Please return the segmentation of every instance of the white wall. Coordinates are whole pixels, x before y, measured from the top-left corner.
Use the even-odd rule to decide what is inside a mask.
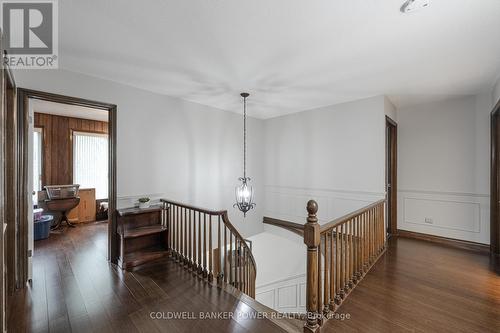
[[[385,115],[392,119],[392,120],[396,122],[397,120],[397,109],[390,99],[385,96],[384,97],[384,107]]]
[[[489,244],[489,114],[491,110],[491,93],[485,93],[475,96],[465,97],[398,109],[398,228],[406,230]]]
[[[62,70],[32,70],[14,72],[18,87],[33,89],[117,104],[117,190],[120,206],[130,206],[137,197],[147,195],[154,197],[166,196],[173,199],[215,209],[228,209],[231,220],[243,235],[255,234],[262,230],[263,185],[264,128],[263,121],[250,118],[248,124],[248,172],[256,189],[257,209],[247,214],[246,221],[232,206],[234,199],[234,188],[242,172],[242,117],[236,114],[119,84],[113,82]]]
[[[496,83],[493,90],[493,105],[497,105],[495,104],[499,102],[497,101],[500,101],[500,78],[499,78]]]
[[[384,96],[379,96],[358,101],[326,107],[267,120],[265,124],[266,141],[265,174],[265,215],[301,223],[305,223],[307,201],[312,198],[318,201],[320,222],[328,221],[384,197],[385,169],[385,117]]]

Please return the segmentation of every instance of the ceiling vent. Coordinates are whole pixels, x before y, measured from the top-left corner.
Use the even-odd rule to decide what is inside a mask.
[[[403,13],[412,13],[428,7],[430,4],[430,0],[408,0],[401,6],[400,11]]]

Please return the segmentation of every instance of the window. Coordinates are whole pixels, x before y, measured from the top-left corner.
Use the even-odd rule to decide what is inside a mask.
[[[83,132],[73,132],[73,182],[80,185],[81,188],[95,188],[96,194],[96,199],[108,199],[108,135]]]
[[[37,201],[37,192],[42,190],[42,150],[43,136],[43,132],[41,128],[34,128],[33,137],[33,192],[35,193],[33,197],[33,202],[36,203]]]

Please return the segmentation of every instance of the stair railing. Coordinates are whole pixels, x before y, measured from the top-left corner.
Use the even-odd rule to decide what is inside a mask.
[[[304,226],[304,242],[307,246],[306,303],[307,314],[303,332],[319,332],[322,325],[331,317],[354,287],[365,275],[386,249],[386,238],[384,218],[384,208],[385,200],[381,200],[361,209],[325,224],[319,225],[317,216],[318,206],[314,200],[310,200],[307,204],[308,217],[307,222]]]
[[[247,242],[230,222],[226,210],[209,210],[165,199],[161,199],[163,207],[162,221],[168,229],[167,236],[168,246],[175,260],[193,273],[211,282],[215,280],[219,286],[227,284],[254,298],[255,294],[256,264],[250,248]]]

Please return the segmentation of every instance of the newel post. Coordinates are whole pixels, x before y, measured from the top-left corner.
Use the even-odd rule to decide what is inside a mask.
[[[304,328],[304,333],[320,332],[320,327],[318,321],[319,312],[318,305],[318,285],[319,281],[318,260],[318,251],[320,243],[320,226],[317,217],[318,205],[313,199],[307,202],[307,209],[308,213],[307,222],[304,227],[304,242],[307,246],[307,274],[306,301],[307,319]]]

